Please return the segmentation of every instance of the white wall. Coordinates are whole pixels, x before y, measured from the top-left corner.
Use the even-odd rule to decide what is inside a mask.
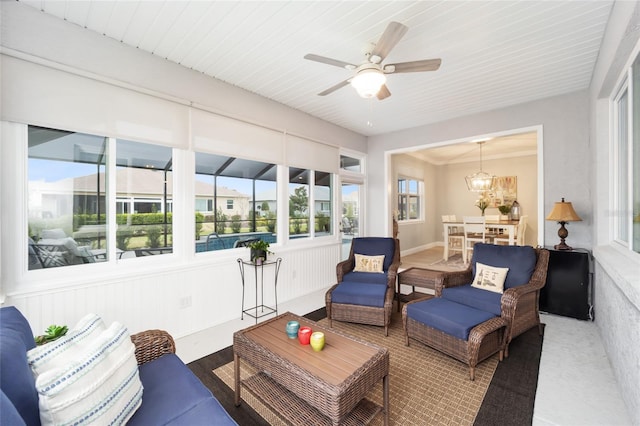
[[[613,229],[611,219],[614,168],[611,163],[611,122],[609,100],[615,93],[617,83],[637,53],[640,36],[640,2],[615,2],[595,69],[589,93],[591,123],[590,136],[592,142],[590,168],[593,172],[590,177],[594,216],[593,233],[595,262],[595,291],[594,298],[596,323],[599,329],[609,361],[614,372],[633,424],[640,424],[640,353],[638,349],[640,342],[640,255],[612,243]]]
[[[87,31],[78,26],[42,13],[36,9],[16,2],[1,2],[2,37],[0,41],[5,54],[26,53],[31,56],[48,60],[69,67],[69,71],[86,73],[144,93],[160,94],[181,103],[192,104],[220,114],[280,131],[286,130],[289,135],[297,135],[362,152],[366,152],[366,137],[315,118],[304,113],[185,68],[161,58],[124,45],[105,36]]]
[[[557,243],[557,223],[539,220],[544,215],[551,211],[554,203],[564,197],[571,202],[583,221],[571,223],[568,243],[574,247],[592,248],[592,234],[590,230],[593,225],[590,180],[590,159],[588,125],[588,99],[586,90],[497,110],[490,111],[415,128],[369,138],[368,157],[371,168],[368,176],[369,194],[391,193],[387,182],[390,166],[386,164],[388,156],[385,152],[416,146],[422,146],[465,139],[469,140],[482,135],[502,133],[512,130],[542,126],[543,154],[543,204],[538,212],[538,223],[542,222],[544,241],[539,241],[539,245],[553,245]],[[368,205],[369,217],[369,230],[388,229],[390,210],[382,209],[378,206]],[[524,203],[523,209],[526,214],[531,213],[533,204]],[[468,191],[462,185],[458,191]]]
[[[52,323],[72,325],[88,312],[96,312],[109,321],[119,320],[135,332],[149,328],[163,328],[179,338],[239,317],[241,306],[241,283],[236,258],[247,256],[246,250],[241,249],[224,253],[207,253],[196,255],[187,247],[174,247],[175,254],[136,259],[27,272],[24,260],[26,251],[17,250],[15,242],[25,240],[26,183],[15,177],[24,175],[26,149],[15,141],[26,136],[25,126],[9,124],[3,126],[0,145],[0,294],[7,292],[5,303],[18,306],[29,320],[35,332],[42,331]],[[73,24],[48,16],[18,2],[1,2],[2,58],[11,58],[11,62],[35,63],[51,70],[70,85],[82,80],[98,82],[101,87],[111,86],[121,102],[143,96],[147,105],[144,116],[153,118],[155,105],[177,104],[183,110],[194,105],[198,110],[212,112],[326,144],[364,152],[367,146],[365,137],[250,93],[225,84],[97,34],[92,34]],[[335,282],[335,266],[340,259],[340,243],[337,236],[315,245],[305,241],[288,242],[273,249],[283,260],[278,285],[278,297],[280,303],[323,289]],[[1,113],[5,119],[17,111],[29,111],[29,105],[20,104],[20,98],[11,93],[11,103],[3,103]],[[57,119],[72,122],[74,114],[60,107],[40,123],[55,127]],[[193,140],[182,140],[177,162],[187,164]],[[90,105],[95,113],[97,103],[109,116],[112,112],[109,103],[78,97],[76,101]],[[3,95],[18,83],[29,83],[26,76],[18,76],[12,81],[2,80]],[[141,140],[156,141],[154,130],[141,128]],[[190,236],[193,223],[186,221],[175,228]],[[56,88],[77,93],[76,87],[65,86]],[[183,208],[182,218],[188,217],[189,208]],[[189,135],[189,127],[182,126],[185,135]],[[183,197],[183,205],[194,205]],[[174,144],[173,137],[163,143]],[[60,106],[70,99],[61,99]],[[250,285],[247,296],[252,297]],[[37,81],[46,86],[47,81]]]
[[[410,178],[424,181],[424,197],[422,206],[425,210],[426,221],[421,220],[417,221],[401,222],[398,229],[398,237],[401,241],[401,249],[403,252],[409,249],[421,247],[428,243],[434,241],[431,228],[429,224],[435,212],[435,208],[433,203],[435,191],[435,168],[432,166],[406,154],[393,155],[393,160],[391,164],[392,169],[393,195],[393,210],[397,210],[397,185],[395,185],[399,177]],[[385,235],[384,229],[377,229],[378,235]],[[380,195],[376,204],[380,206],[383,199]]]

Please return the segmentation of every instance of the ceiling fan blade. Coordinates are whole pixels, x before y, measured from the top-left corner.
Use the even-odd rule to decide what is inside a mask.
[[[386,85],[382,85],[377,95],[378,100],[382,100],[387,98],[387,97],[391,96],[391,94],[387,86]]]
[[[381,59],[376,63],[380,63],[390,52],[406,33],[408,31],[408,27],[400,23],[391,21],[377,43],[371,54],[371,57],[376,56]]]
[[[343,61],[338,60],[317,55],[313,54],[308,54],[304,56],[305,59],[318,62],[351,70],[355,69],[357,66]]]
[[[319,93],[318,92],[318,96],[325,96],[349,84],[350,80],[350,79],[341,82]]]
[[[408,73],[413,72],[434,71],[440,68],[441,62],[440,58],[436,59],[431,59],[415,61],[393,64],[388,64],[384,66],[383,71],[386,73]]]

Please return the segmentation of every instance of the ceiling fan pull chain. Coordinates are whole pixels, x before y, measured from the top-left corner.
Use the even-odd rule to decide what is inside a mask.
[[[374,124],[373,123],[373,111],[374,99],[372,98],[370,98],[369,107],[369,118],[367,121],[367,127],[372,128],[373,128]]]

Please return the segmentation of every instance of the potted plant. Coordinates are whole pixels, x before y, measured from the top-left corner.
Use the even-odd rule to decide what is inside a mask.
[[[258,240],[247,244],[250,249],[250,260],[255,263],[259,263],[263,262],[267,260],[267,254],[272,253],[269,249],[270,243],[266,241],[262,240]]]
[[[509,205],[501,205],[497,207],[503,217],[500,218],[504,220],[509,220],[509,214],[511,210],[511,206]]]
[[[36,345],[42,345],[49,342],[53,341],[65,335],[68,331],[68,327],[64,326],[50,325],[45,331],[44,335],[37,336],[34,338]]]

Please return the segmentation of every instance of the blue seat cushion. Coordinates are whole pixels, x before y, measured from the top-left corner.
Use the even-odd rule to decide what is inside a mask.
[[[495,317],[493,314],[441,298],[435,298],[407,305],[407,316],[416,321],[455,337],[461,340],[467,341],[471,330],[476,326]]]
[[[237,425],[234,421],[210,392],[179,358],[173,354],[166,354],[153,361],[145,363],[139,366],[140,378],[144,388],[141,406],[130,420],[127,425],[202,425],[206,424],[225,425]]]
[[[29,324],[25,317],[13,306],[0,308],[0,387],[8,400],[14,405],[16,410],[27,425],[40,425],[38,394],[35,387],[35,380],[28,364],[26,354],[28,350],[35,347],[34,337]]]
[[[371,284],[378,284],[387,285],[388,277],[389,276],[385,273],[359,272],[347,272],[343,277],[343,281],[352,282],[357,282]]]
[[[352,248],[354,254],[360,254],[369,256],[380,255],[384,255],[383,269],[386,273],[392,263],[395,251],[395,241],[393,238],[381,237],[362,237],[352,239]]]
[[[332,291],[331,296],[332,303],[348,304],[357,305],[377,307],[383,307],[386,293],[388,287],[387,285],[353,282],[349,281],[347,282],[343,281]]]
[[[505,267],[509,268],[505,281],[505,289],[511,288],[525,284],[529,282],[536,266],[537,260],[535,250],[532,246],[508,246],[479,243],[474,245],[472,261],[472,270],[474,278],[475,276],[475,264],[478,262],[491,266],[498,267]]]
[[[501,300],[502,294],[473,287],[469,284],[466,285],[442,289],[442,298],[481,310],[489,312],[497,316],[501,316]]]

